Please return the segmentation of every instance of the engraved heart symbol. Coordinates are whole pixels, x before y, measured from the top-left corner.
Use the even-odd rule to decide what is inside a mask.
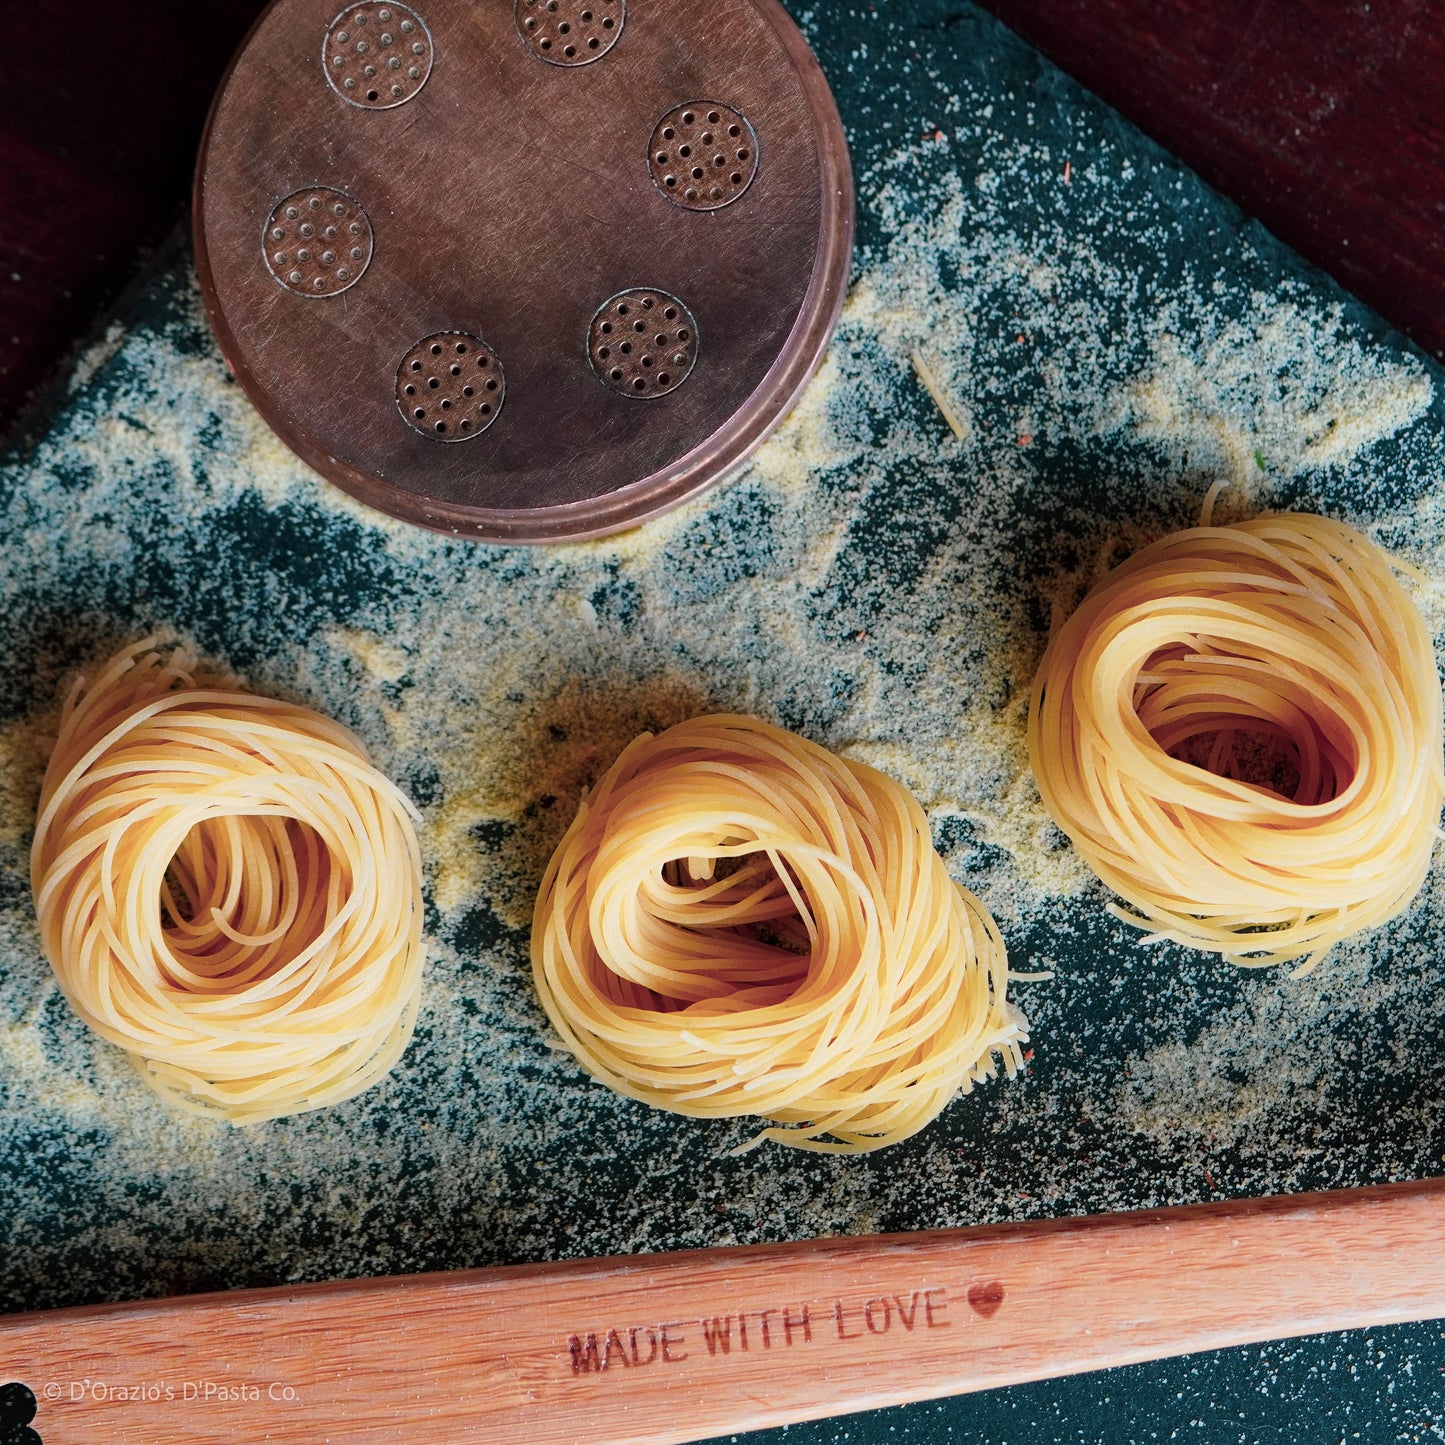
[[[1005,1292],[1002,1283],[996,1280],[985,1284],[971,1286],[967,1293],[968,1303],[975,1312],[985,1318],[993,1316],[1004,1302]]]

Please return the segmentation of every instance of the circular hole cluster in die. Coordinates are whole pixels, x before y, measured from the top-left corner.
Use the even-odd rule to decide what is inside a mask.
[[[596,313],[589,328],[588,349],[593,371],[604,384],[620,394],[637,399],[655,399],[676,390],[691,374],[699,353],[698,324],[689,309],[676,297],[664,291],[636,288],[612,296]]]
[[[517,29],[529,49],[542,60],[558,66],[581,66],[601,58],[617,43],[626,22],[626,0],[515,0],[514,6]]]
[[[374,234],[370,218],[359,203],[342,191],[325,187],[299,189],[278,202],[268,217],[262,236],[263,256],[272,276],[293,294],[313,298],[324,298],[340,294],[356,283],[370,265],[374,248]]]
[[[328,82],[341,98],[364,109],[387,109],[406,103],[419,93],[430,76],[435,55],[431,35],[418,13],[400,4],[366,4],[341,11],[328,28],[323,49],[323,66]]]
[[[740,112],[718,102],[699,101],[676,106],[660,119],[652,133],[648,162],[655,185],[675,204],[696,211],[714,211],[731,204],[746,192],[758,173],[758,141],[752,126]]]
[[[461,332],[440,332],[424,338],[408,350],[397,369],[396,400],[405,421],[423,436],[442,442],[460,442],[476,438],[495,422],[501,410],[507,390],[503,368],[495,352],[481,338]]]

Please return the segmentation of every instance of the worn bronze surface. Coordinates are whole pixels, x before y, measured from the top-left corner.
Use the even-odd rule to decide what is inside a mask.
[[[600,534],[634,524],[721,479],[776,425],[817,365],[840,306],[852,250],[853,197],[845,143],[829,90],[804,40],[775,0],[633,0],[617,42],[589,65],[546,64],[519,30],[516,0],[431,0],[409,7],[368,4],[338,16],[334,0],[275,0],[252,31],[216,101],[198,165],[195,225],[201,289],[224,356],[265,418],[294,450],[330,480],[384,511],[428,526],[494,540],[541,541]],[[403,412],[399,369],[413,347],[446,332],[487,345],[506,375],[506,406],[471,418],[466,441]],[[668,360],[669,383],[624,394],[598,372],[593,326],[602,307],[633,288],[680,301],[696,320],[681,372]],[[310,292],[318,272],[295,265],[296,236],[273,237],[277,208],[297,194],[337,192],[369,226],[365,273]],[[654,180],[652,140],[670,113],[701,98],[720,115],[707,163],[726,174],[727,204],[704,212],[673,203]],[[362,57],[391,54],[411,17],[425,30],[427,73],[403,103],[357,105],[325,70],[338,33],[368,36]],[[589,10],[595,27],[604,8],[563,0],[562,9]]]

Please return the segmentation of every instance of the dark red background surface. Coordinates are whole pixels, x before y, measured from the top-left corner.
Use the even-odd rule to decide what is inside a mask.
[[[1297,248],[1436,354],[1445,354],[1445,132],[1436,96],[1445,70],[1445,15],[1435,0],[982,0],[983,4]],[[0,426],[5,425],[183,213],[203,115],[228,58],[261,6],[258,0],[156,0],[123,8],[99,0],[41,0],[6,16],[7,53],[45,62],[8,67],[0,126]],[[940,34],[950,12],[939,6]]]
[[[1437,355],[1445,355],[1445,135],[1440,98],[1445,66],[1445,9],[1435,0],[981,0],[982,4],[1301,252]]]
[[[38,0],[30,5],[3,5],[7,62],[0,106],[0,428],[6,424],[136,270],[141,255],[162,240],[184,212],[199,135],[210,99],[228,60],[261,7],[260,0],[148,0],[119,5],[110,0]]]

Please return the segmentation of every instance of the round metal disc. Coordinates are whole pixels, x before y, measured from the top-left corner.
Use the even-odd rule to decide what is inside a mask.
[[[212,109],[196,175],[195,229],[201,292],[225,359],[270,426],[321,475],[384,512],[444,531],[497,541],[536,542],[593,536],[634,525],[721,480],[777,425],[816,368],[837,318],[852,258],[854,192],[840,118],[815,58],[777,0],[598,0],[424,0],[335,11],[336,0],[272,0],[238,55]],[[470,372],[486,356],[499,392],[483,393]],[[467,349],[432,367],[432,346]]]

